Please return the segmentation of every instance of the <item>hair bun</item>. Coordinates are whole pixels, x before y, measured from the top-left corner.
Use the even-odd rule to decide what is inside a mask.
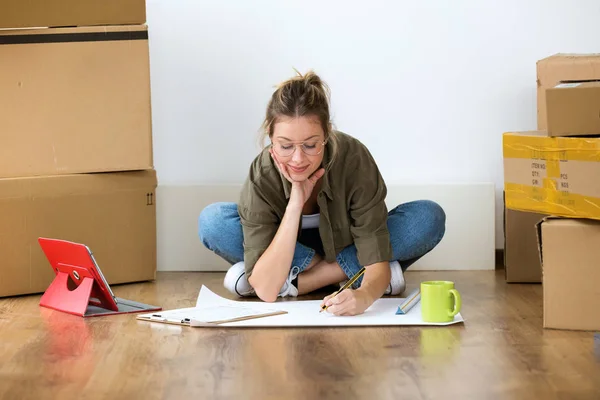
[[[310,70],[303,76],[302,77],[306,85],[310,85],[317,86],[321,88],[323,85],[323,83],[320,77],[311,70]]]
[[[303,82],[305,90],[310,89],[308,88],[316,89],[316,95],[325,98],[328,102],[330,95],[330,90],[327,84],[312,70],[310,70],[304,74],[302,74],[294,68],[298,76],[294,80],[299,80]]]

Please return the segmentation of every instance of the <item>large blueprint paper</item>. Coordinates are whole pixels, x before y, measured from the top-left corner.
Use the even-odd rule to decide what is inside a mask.
[[[259,301],[237,301],[224,298],[216,294],[206,287],[202,286],[196,304],[198,308],[223,306],[229,309],[239,307],[241,313],[250,309],[256,312],[286,311],[285,314],[276,315],[260,318],[220,324],[219,327],[300,327],[357,326],[447,325],[455,324],[464,322],[462,315],[457,313],[452,322],[444,323],[430,323],[422,321],[420,303],[416,304],[406,315],[395,314],[403,298],[380,298],[368,309],[363,314],[354,316],[336,316],[325,312],[319,313],[321,300],[289,300],[272,303],[266,303]]]

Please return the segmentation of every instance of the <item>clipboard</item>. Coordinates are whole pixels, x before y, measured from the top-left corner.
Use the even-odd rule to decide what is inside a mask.
[[[116,297],[104,276],[89,247],[83,244],[63,240],[39,237],[38,242],[56,275],[54,279],[40,299],[40,306],[75,315],[85,317],[133,313],[148,311],[160,311],[161,307]]]
[[[220,305],[175,309],[162,312],[137,315],[136,319],[144,321],[178,325],[193,327],[217,327],[223,324],[253,319],[269,317],[279,315],[287,314],[288,312],[284,310],[258,310],[254,308],[241,304],[239,305]]]

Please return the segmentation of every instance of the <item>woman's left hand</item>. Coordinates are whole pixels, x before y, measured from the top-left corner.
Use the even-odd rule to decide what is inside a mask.
[[[326,311],[335,315],[344,316],[348,316],[362,314],[373,302],[365,292],[359,289],[356,290],[346,289],[336,296],[330,295],[324,298],[322,305],[324,304],[328,307]]]

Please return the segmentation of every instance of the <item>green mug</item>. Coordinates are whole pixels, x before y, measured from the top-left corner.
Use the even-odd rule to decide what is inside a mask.
[[[461,306],[461,298],[460,294],[454,287],[454,283],[450,281],[427,281],[421,283],[420,287],[421,293],[421,312],[423,321],[436,323],[451,322],[454,320],[454,316],[460,312]]]

